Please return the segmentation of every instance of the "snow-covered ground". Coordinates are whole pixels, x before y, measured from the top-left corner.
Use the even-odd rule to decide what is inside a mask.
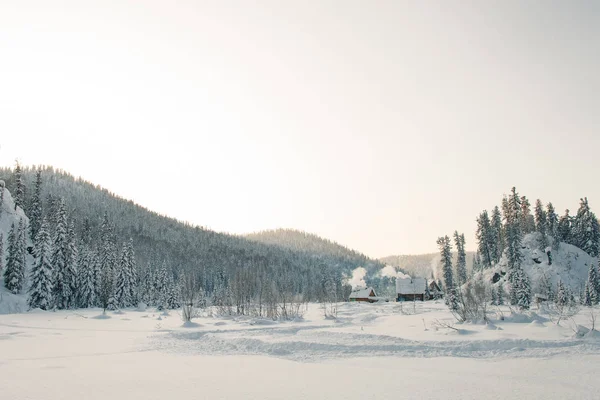
[[[324,319],[318,305],[310,305],[303,319],[291,322],[280,322],[251,318],[221,318],[205,317],[196,319],[197,326],[184,327],[178,313],[172,312],[167,316],[153,310],[143,311],[127,310],[121,313],[108,313],[109,318],[100,318],[100,309],[0,315],[0,399],[159,399],[200,398],[223,399],[412,399],[416,398],[473,399],[592,399],[600,397],[600,381],[596,377],[596,368],[600,363],[600,339],[592,335],[582,338],[574,338],[573,323],[590,326],[589,310],[581,311],[576,317],[557,326],[541,313],[511,318],[509,309],[503,309],[506,319],[491,325],[454,325],[458,330],[445,327],[454,320],[442,303],[412,303],[386,303],[380,304],[347,303],[340,306],[337,320]]]

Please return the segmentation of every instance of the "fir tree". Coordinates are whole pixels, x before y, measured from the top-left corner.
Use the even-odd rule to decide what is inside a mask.
[[[525,310],[530,309],[531,297],[531,289],[529,279],[521,267],[519,266],[515,272],[513,288],[517,300],[516,305],[518,305],[520,309]]]
[[[22,291],[25,281],[26,257],[26,229],[24,220],[20,219],[17,227],[15,229],[14,222],[9,233],[8,242],[8,248],[7,263],[4,276],[5,287],[14,294],[18,294]]]
[[[66,309],[71,305],[73,296],[71,278],[72,278],[69,264],[70,260],[68,237],[68,233],[66,209],[64,201],[61,199],[59,202],[55,219],[56,223],[54,231],[53,250],[51,259],[54,273],[53,286],[53,295],[55,307],[59,309]]]
[[[4,203],[4,191],[5,189],[3,185],[0,185],[0,219],[1,219],[4,207],[3,205]]]
[[[77,300],[79,296],[78,277],[78,261],[79,257],[75,229],[75,224],[72,219],[67,231],[67,265],[68,281],[70,289],[71,297],[70,296],[68,307],[72,308],[77,306]]]
[[[566,209],[565,214],[560,217],[557,228],[558,232],[559,241],[567,243],[572,244],[571,220],[568,209]]]
[[[23,181],[22,176],[22,170],[20,165],[17,160],[16,166],[14,172],[15,190],[14,201],[15,211],[19,207],[23,209],[24,207],[24,202],[25,190]]]
[[[36,237],[41,225],[43,216],[42,207],[42,201],[41,197],[42,183],[41,177],[42,171],[38,170],[36,174],[36,179],[34,191],[30,206],[28,215],[30,220],[30,229],[31,237],[34,238]]]
[[[569,301],[568,294],[566,288],[561,280],[559,280],[557,286],[555,301],[556,305],[561,307],[567,305]]]
[[[587,285],[589,286],[590,296],[592,300],[592,304],[598,304],[600,300],[600,279],[597,268],[595,266],[592,262],[589,267],[588,274]]]
[[[537,231],[541,234],[540,244],[540,248],[545,251],[546,247],[548,246],[547,229],[547,217],[546,212],[542,203],[540,199],[537,199],[534,211],[535,221],[535,227]]]
[[[497,304],[500,305],[504,305],[505,292],[504,291],[502,282],[501,281],[498,285],[497,290]]]
[[[136,289],[137,283],[135,261],[133,251],[133,246],[131,241],[123,245],[122,255],[118,270],[116,281],[116,286],[115,299],[119,307],[129,307],[137,304],[137,298]]]
[[[491,226],[489,218],[487,211],[484,210],[480,215],[477,220],[477,229],[476,236],[478,243],[478,251],[482,258],[482,264],[485,269],[491,266],[493,261],[493,257],[491,245],[492,241],[492,235]]]
[[[560,242],[558,217],[552,203],[548,203],[547,207],[546,216],[547,228],[546,226],[547,235],[551,238],[552,246],[552,250],[558,251]]]
[[[600,237],[600,225],[597,218],[594,213],[590,211],[587,198],[581,198],[580,207],[574,220],[572,231],[574,245],[585,251],[592,257],[596,257],[599,255]]]
[[[586,282],[584,291],[581,302],[583,306],[591,307],[593,304],[589,281],[587,282]]]
[[[30,309],[39,308],[43,310],[47,310],[52,308],[52,282],[53,278],[52,267],[50,260],[52,252],[51,248],[52,244],[50,236],[47,230],[47,223],[43,219],[36,235],[34,249],[35,262],[30,274],[31,284],[29,291],[28,305]]]
[[[496,288],[492,287],[491,294],[491,304],[494,305],[498,305],[497,294]]]
[[[95,288],[96,282],[96,278],[95,274],[96,264],[95,256],[89,248],[86,248],[80,252],[80,256],[78,264],[79,268],[78,279],[78,301],[79,307],[86,308],[93,307],[96,303],[96,292]]]
[[[502,226],[502,219],[499,207],[495,206],[492,212],[490,231],[491,236],[490,241],[490,245],[491,261],[495,264],[499,262],[505,247],[504,240],[504,236]]]
[[[520,218],[521,230],[523,234],[527,234],[533,232],[535,229],[535,220],[531,213],[531,207],[529,201],[526,196],[522,196],[520,200],[521,209]]]
[[[115,287],[116,252],[112,236],[112,228],[109,221],[107,212],[105,212],[101,229],[101,244],[100,255],[99,270],[100,281],[98,287],[98,298],[100,305],[104,310],[108,309],[112,309],[117,306],[115,296],[114,298]]]
[[[457,250],[457,278],[459,286],[467,282],[467,278],[466,260],[465,243],[465,239],[464,234],[459,235],[456,230],[454,233],[454,239]]]
[[[513,277],[515,270],[520,268],[523,256],[521,251],[522,233],[521,229],[522,225],[521,210],[521,200],[518,195],[514,186],[506,203],[506,208],[504,217],[505,221],[507,253],[508,269],[508,279],[511,284],[514,283]]]
[[[451,246],[450,240],[448,236],[438,237],[437,243],[440,251],[442,266],[442,272],[444,280],[444,286],[446,289],[446,303],[453,311],[457,306],[457,302],[453,277]]]
[[[0,275],[1,277],[4,269],[4,238],[2,233],[0,233]]]

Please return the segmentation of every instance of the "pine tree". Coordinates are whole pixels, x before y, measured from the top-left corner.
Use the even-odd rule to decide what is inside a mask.
[[[457,302],[455,290],[455,284],[453,278],[452,258],[451,251],[451,244],[448,235],[443,237],[439,237],[437,241],[441,256],[442,268],[442,272],[444,280],[444,286],[446,289],[446,303],[453,311],[457,306]]]
[[[53,277],[52,266],[50,262],[50,257],[52,253],[52,244],[50,236],[47,230],[47,223],[43,219],[36,235],[34,249],[35,262],[30,274],[31,284],[29,291],[28,305],[30,309],[37,308],[44,310],[48,310],[52,308],[52,283]]]
[[[498,285],[497,292],[497,304],[500,305],[504,305],[505,292],[504,291],[502,282],[501,281]]]
[[[493,261],[493,256],[491,247],[492,237],[491,226],[489,218],[487,211],[484,210],[480,215],[477,220],[477,229],[476,236],[478,243],[478,251],[482,258],[482,264],[485,269],[491,266]]]
[[[492,287],[491,292],[491,304],[494,305],[498,305],[497,294],[496,288]]]
[[[502,219],[499,207],[495,206],[492,212],[490,231],[491,236],[490,241],[490,245],[491,261],[495,264],[499,262],[505,247],[504,240],[504,236],[502,226]]]
[[[558,231],[559,241],[567,243],[572,245],[571,219],[569,212],[568,208],[565,212],[565,215],[561,216],[558,223],[558,228],[557,226]]]
[[[517,302],[516,303],[520,309],[525,310],[530,309],[531,297],[531,289],[529,279],[521,267],[520,266],[516,269],[515,274],[513,288]]]
[[[465,243],[465,239],[464,234],[459,235],[456,230],[454,233],[454,239],[457,250],[457,278],[459,286],[467,282],[467,278],[466,260]]]
[[[472,268],[472,273],[481,272],[482,270],[481,260],[480,256],[478,252],[476,252],[473,256],[472,263],[473,267]]]
[[[75,222],[72,220],[68,227],[67,234],[67,266],[66,270],[68,274],[68,280],[71,295],[69,299],[68,306],[69,308],[73,308],[77,306],[77,300],[79,296],[78,277],[78,268],[79,250],[77,246],[77,242],[75,230]]]
[[[552,249],[556,251],[559,249],[559,245],[561,240],[559,233],[559,228],[558,217],[552,203],[548,203],[546,212],[547,226],[546,228],[548,236],[550,236],[552,243]]]
[[[540,248],[545,251],[546,247],[548,247],[547,228],[547,217],[546,212],[542,203],[540,199],[537,199],[534,211],[535,221],[535,227],[537,231],[541,234],[540,244]]]
[[[557,285],[557,289],[555,301],[556,305],[561,307],[567,305],[569,301],[568,296],[568,294],[566,288],[561,280],[559,280]]]
[[[589,281],[585,283],[585,288],[582,300],[582,303],[584,306],[591,307],[593,304]]]
[[[22,178],[22,170],[20,165],[17,160],[16,166],[14,172],[15,190],[14,201],[15,211],[19,206],[22,210],[24,207],[24,202],[25,190]]]
[[[70,260],[68,237],[68,233],[66,209],[64,201],[61,199],[59,202],[55,219],[56,223],[54,231],[53,250],[51,259],[54,273],[53,286],[53,295],[55,307],[59,309],[66,309],[71,305],[73,294],[71,288],[71,273],[69,264]]]
[[[32,238],[36,237],[41,225],[43,216],[42,207],[41,191],[42,187],[42,181],[41,177],[42,171],[38,170],[36,174],[36,179],[34,191],[28,215],[30,219],[30,233]]]
[[[1,277],[4,270],[4,238],[2,233],[0,233],[0,275]],[[0,204],[1,206],[1,202]]]
[[[95,256],[89,248],[85,248],[80,252],[78,280],[78,294],[79,292],[78,301],[79,307],[86,308],[93,307],[96,303],[96,292],[95,288],[96,282],[96,278],[95,274],[96,264]]]
[[[504,217],[505,221],[507,253],[508,269],[508,280],[512,285],[514,282],[513,278],[515,270],[520,268],[523,256],[521,250],[522,234],[521,227],[523,226],[521,214],[522,210],[521,205],[521,200],[518,195],[514,186],[506,203],[506,208]]]
[[[522,196],[520,200],[521,209],[520,218],[521,230],[523,234],[527,234],[533,232],[535,229],[535,220],[531,213],[531,207],[529,201],[526,196]]]
[[[15,227],[13,222],[8,238],[8,248],[7,263],[4,276],[5,287],[14,294],[18,294],[22,291],[25,281],[26,257],[26,229],[24,220],[20,219],[17,227]]]
[[[137,283],[135,261],[133,251],[133,246],[131,240],[123,245],[122,255],[117,274],[115,298],[118,306],[121,307],[129,307],[137,304],[137,296],[136,289]]]
[[[115,296],[114,298],[115,287],[116,252],[112,236],[112,228],[109,221],[107,212],[105,212],[101,229],[101,243],[99,267],[99,271],[100,281],[98,285],[98,298],[100,305],[104,310],[109,309],[113,309],[117,306]]]
[[[587,198],[582,198],[581,200],[580,207],[574,220],[572,232],[574,245],[585,251],[592,257],[596,257],[599,255],[600,237],[600,225],[597,218],[594,213],[590,210]]]
[[[4,189],[5,191],[4,185],[0,185],[0,219],[1,219],[4,207],[3,205],[4,203]]]
[[[592,262],[589,267],[587,283],[588,287],[589,285],[590,296],[594,305],[599,303],[600,299],[600,279],[597,268],[595,266]]]

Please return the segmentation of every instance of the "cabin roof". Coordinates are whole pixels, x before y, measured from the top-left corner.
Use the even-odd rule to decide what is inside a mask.
[[[396,283],[396,289],[398,294],[406,295],[411,294],[424,294],[427,290],[427,286],[426,279],[422,278],[397,278]]]
[[[375,290],[371,287],[367,288],[365,288],[353,290],[351,293],[350,298],[361,298],[376,297]]]

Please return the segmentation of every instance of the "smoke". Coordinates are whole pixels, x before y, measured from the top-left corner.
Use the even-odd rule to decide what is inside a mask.
[[[352,271],[352,276],[349,280],[348,282],[352,287],[353,289],[366,287],[366,284],[364,278],[365,277],[367,272],[365,268],[361,267],[359,267]]]
[[[387,265],[383,268],[382,268],[380,272],[381,276],[385,277],[396,278],[394,277],[403,278],[410,278],[410,276],[400,271],[397,271],[396,267],[395,267],[391,265]]]

